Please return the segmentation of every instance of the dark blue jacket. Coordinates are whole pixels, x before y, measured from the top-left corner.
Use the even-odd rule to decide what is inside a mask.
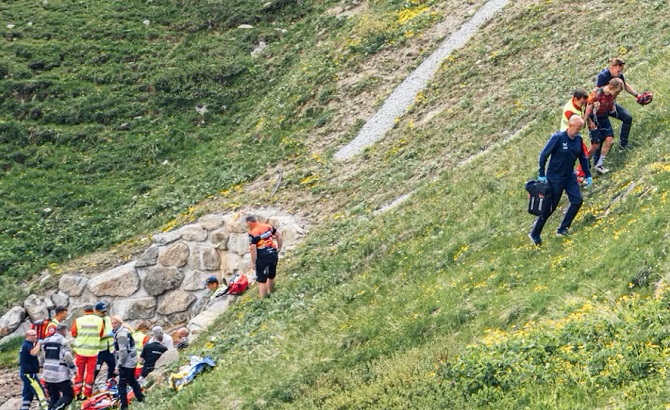
[[[24,340],[24,341],[19,352],[19,360],[20,370],[22,374],[28,374],[37,373],[39,370],[39,362],[37,357],[30,354],[30,351],[34,348],[34,344],[28,340]]]
[[[546,176],[548,180],[566,180],[570,178],[575,178],[574,171],[574,164],[578,158],[584,171],[587,177],[591,177],[591,173],[589,167],[588,159],[582,148],[583,143],[581,137],[578,133],[573,139],[569,138],[567,130],[553,134],[541,152],[539,160],[539,169],[538,173],[540,177]],[[550,156],[549,164],[545,172],[545,166]]]
[[[597,75],[596,80],[596,87],[602,87],[608,84],[612,78],[614,78],[609,70],[609,67],[606,67]],[[618,76],[624,83],[625,86],[625,78],[623,73],[620,73]]]

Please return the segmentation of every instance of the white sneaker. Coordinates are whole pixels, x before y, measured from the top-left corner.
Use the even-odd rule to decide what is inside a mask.
[[[606,168],[602,165],[596,165],[595,168],[595,170],[599,172],[601,174],[605,174],[609,172],[611,170],[607,168]]]

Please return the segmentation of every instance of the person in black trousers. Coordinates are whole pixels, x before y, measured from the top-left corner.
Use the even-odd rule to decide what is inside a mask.
[[[587,156],[582,149],[582,139],[579,133],[584,124],[584,120],[578,116],[573,116],[569,119],[567,130],[553,134],[541,152],[539,160],[539,181],[548,183],[550,188],[552,205],[545,214],[538,216],[529,235],[533,243],[538,246],[542,244],[541,233],[547,220],[558,205],[563,191],[567,193],[570,204],[557,231],[558,235],[568,235],[570,225],[581,207],[583,200],[574,170],[575,163],[578,158],[586,176],[587,185],[593,184]],[[546,167],[548,159],[550,164]]]

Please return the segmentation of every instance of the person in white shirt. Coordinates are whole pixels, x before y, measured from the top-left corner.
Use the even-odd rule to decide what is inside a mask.
[[[148,343],[157,342],[164,346],[168,349],[174,349],[174,343],[171,337],[165,335],[161,326],[156,326],[152,328],[152,336]]]

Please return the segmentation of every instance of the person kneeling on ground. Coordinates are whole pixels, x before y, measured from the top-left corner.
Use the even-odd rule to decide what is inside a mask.
[[[140,360],[143,364],[141,375],[142,377],[146,378],[155,368],[156,363],[161,356],[168,350],[165,346],[158,341],[151,341],[143,347],[140,357]]]

